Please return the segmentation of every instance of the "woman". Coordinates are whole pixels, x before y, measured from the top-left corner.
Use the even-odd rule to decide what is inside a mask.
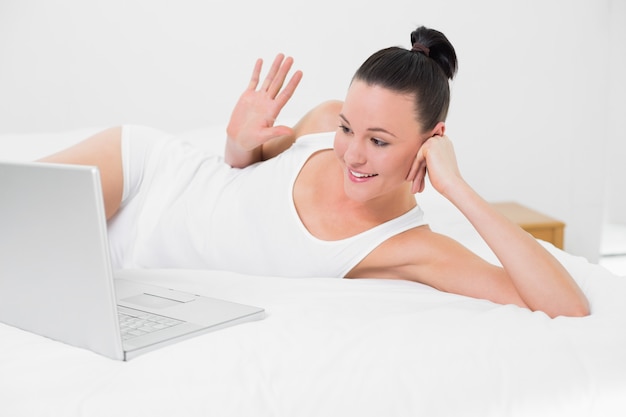
[[[113,256],[119,267],[178,267],[224,269],[257,275],[367,277],[414,280],[444,291],[540,310],[553,317],[560,315],[579,316],[590,314],[587,300],[565,268],[528,234],[492,209],[460,176],[451,142],[444,134],[449,98],[449,81],[456,72],[456,57],[453,47],[441,32],[421,27],[411,34],[412,49],[388,48],[374,53],[356,72],[344,102],[327,102],[311,111],[293,129],[274,125],[275,118],[294,92],[303,74],[298,72],[284,85],[293,60],[278,55],[261,87],[257,90],[262,63],[258,60],[249,86],[237,103],[228,126],[225,159],[205,155],[149,129],[132,127],[110,129],[47,159],[47,161],[96,165],[100,167]],[[489,264],[458,243],[429,229],[413,194],[423,190],[426,171],[434,188],[451,202],[467,217],[501,262],[503,268]],[[336,130],[335,134],[312,134]]]

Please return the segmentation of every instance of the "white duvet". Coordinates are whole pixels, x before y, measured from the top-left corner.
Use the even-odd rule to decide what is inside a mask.
[[[154,351],[127,362],[120,362],[0,324],[0,416],[358,416],[626,416],[626,278],[615,276],[604,269],[545,244],[571,272],[591,301],[592,315],[585,318],[550,318],[539,312],[443,293],[417,283],[384,280],[298,279],[252,276],[216,271],[169,270],[121,271],[123,278],[166,285],[204,295],[264,307],[268,316],[263,320],[227,328]],[[493,255],[459,213],[440,197],[428,192],[419,200],[434,230],[450,235],[494,263]],[[0,136],[0,156],[25,160],[76,139],[78,132],[60,135]],[[195,132],[187,138],[207,137]]]

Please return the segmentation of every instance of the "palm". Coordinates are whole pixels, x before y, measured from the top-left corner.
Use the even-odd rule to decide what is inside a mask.
[[[294,60],[290,58],[286,58],[280,53],[274,61],[260,89],[257,91],[262,64],[261,60],[257,61],[248,87],[240,97],[232,113],[227,129],[227,136],[236,142],[242,149],[251,150],[274,138],[291,133],[291,129],[285,126],[274,126],[275,121],[283,107],[291,97],[302,77],[302,73],[297,70],[283,89],[284,82]]]

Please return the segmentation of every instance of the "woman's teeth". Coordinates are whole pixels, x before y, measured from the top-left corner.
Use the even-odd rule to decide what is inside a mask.
[[[378,174],[368,174],[360,173],[350,170],[351,174],[356,177],[359,178],[364,178],[373,177],[377,175]]]

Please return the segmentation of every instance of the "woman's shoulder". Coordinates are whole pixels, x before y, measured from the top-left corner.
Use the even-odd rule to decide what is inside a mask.
[[[427,224],[424,224],[407,230],[388,238],[368,254],[348,275],[350,277],[366,277],[399,278],[409,273],[410,269],[428,260],[428,252],[432,250],[431,244],[432,243],[431,237],[436,235]]]
[[[422,271],[426,271],[435,264],[448,262],[450,255],[458,252],[461,246],[458,242],[442,234],[432,231],[428,225],[424,224],[407,230],[386,240],[377,247],[355,267],[348,276],[374,276],[384,278],[408,279],[415,281],[420,281],[417,277],[425,275]]]
[[[428,225],[424,224],[407,230],[388,239],[384,242],[371,253],[380,259],[381,264],[385,258],[393,265],[399,265],[407,263],[415,264],[421,262],[422,259],[427,259],[431,258],[431,254],[441,248],[446,239],[442,239],[442,235],[432,231]]]
[[[320,149],[329,148],[333,148],[335,132],[328,132],[312,133],[300,136],[296,140],[294,144],[299,146],[312,147],[319,147]]]

